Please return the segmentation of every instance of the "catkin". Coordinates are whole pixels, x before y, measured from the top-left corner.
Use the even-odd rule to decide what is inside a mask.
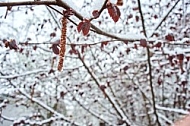
[[[61,71],[63,67],[64,58],[65,54],[66,46],[66,38],[67,24],[67,19],[68,18],[64,17],[62,19],[62,26],[61,33],[60,46],[59,57],[58,70]]]

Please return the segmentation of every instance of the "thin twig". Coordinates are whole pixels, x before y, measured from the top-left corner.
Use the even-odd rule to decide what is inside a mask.
[[[146,28],[145,27],[145,23],[142,10],[140,0],[138,0],[138,5],[141,19],[142,24],[143,32],[145,36],[146,37],[147,37]]]
[[[26,1],[12,2],[0,2],[0,7],[6,7],[17,6],[32,5],[57,5],[57,2],[55,1],[47,1],[49,0],[45,1],[37,1],[33,0],[35,1]]]
[[[71,124],[74,126],[79,126],[81,125],[77,123],[73,121],[72,121],[64,116],[63,114],[59,113],[47,105],[45,104],[41,101],[35,98],[34,98],[21,89],[17,87],[17,85],[12,82],[10,78],[7,78],[8,81],[10,85],[14,87],[16,90],[17,88],[20,93],[21,94],[33,102],[34,102],[41,107],[50,112],[58,116],[66,122],[70,123]],[[5,74],[1,72],[0,72],[2,76],[5,76]]]
[[[171,112],[182,114],[187,115],[185,114],[190,114],[190,112],[186,110],[175,108],[164,107],[157,105],[156,104],[156,108],[160,110]]]
[[[79,105],[80,106],[86,111],[96,118],[109,125],[111,124],[99,116],[95,114],[95,113],[91,111],[87,108],[78,100],[77,99],[71,91],[64,85],[63,85],[66,89],[71,95],[72,96],[74,101],[76,101]]]
[[[150,78],[149,79],[151,91],[152,98],[153,106],[154,113],[156,117],[156,121],[158,125],[159,126],[161,126],[161,124],[159,120],[158,114],[156,109],[156,105],[155,96],[153,84],[152,79],[153,79],[152,75],[152,71],[151,66],[152,68],[151,61],[150,57],[151,59],[150,52],[148,44],[146,48],[147,50],[147,58],[149,69],[149,76]],[[145,37],[147,37],[147,33],[146,32],[144,19],[142,10],[140,0],[138,0],[138,5],[141,18],[142,25],[143,29],[143,34],[144,32]]]
[[[106,7],[106,5],[109,0],[105,0],[104,4],[103,5],[99,11],[99,14],[101,14]]]
[[[55,22],[59,29],[61,29],[60,23],[55,19],[55,16],[54,17],[55,13],[52,13],[52,11],[48,7],[50,7],[51,9],[55,9],[53,7],[51,8],[51,6],[50,5],[46,6],[47,9],[49,13]],[[57,10],[56,11],[57,11]],[[53,15],[54,14],[54,15]]]
[[[180,0],[179,0],[173,5],[175,6],[171,7],[167,13],[157,25],[153,31],[150,35],[150,37],[153,37],[154,33],[162,24],[166,19],[168,16],[176,6]]]
[[[4,121],[5,120],[9,122],[14,122],[15,118],[5,116],[2,114],[1,113],[1,117]]]
[[[101,8],[98,12],[99,12],[99,16],[97,17],[93,17],[89,20],[91,21],[98,18],[100,16],[104,9],[106,9],[106,5],[108,1],[109,0],[105,0],[104,3]]]
[[[40,70],[27,71],[28,72],[18,74],[6,76],[5,75],[1,76],[0,75],[0,79],[13,79],[19,77],[26,76],[31,74],[35,74],[43,72],[47,72],[50,70],[46,69],[38,69]]]

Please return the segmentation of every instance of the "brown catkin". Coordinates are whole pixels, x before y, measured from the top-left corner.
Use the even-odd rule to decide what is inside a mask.
[[[61,33],[60,46],[59,57],[58,70],[61,71],[63,67],[64,58],[65,54],[66,46],[66,38],[67,24],[67,19],[68,18],[64,17],[62,19],[62,26]]]

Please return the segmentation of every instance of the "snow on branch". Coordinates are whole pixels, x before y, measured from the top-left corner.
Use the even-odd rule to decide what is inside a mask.
[[[176,6],[180,0],[176,1],[177,2],[173,5],[175,6],[170,7],[167,12],[165,16],[164,14],[163,16],[160,21],[159,23],[158,21],[158,23],[155,27],[153,31],[150,35],[149,37],[152,37],[153,36],[155,31],[159,28],[168,16]]]
[[[41,69],[37,70],[29,71],[27,72],[18,74],[5,76],[0,76],[0,79],[13,79],[18,77],[27,76],[25,75],[35,74],[43,72],[47,72],[50,70],[46,69]]]
[[[78,100],[77,99],[71,91],[64,85],[63,85],[66,89],[71,95],[73,98],[73,100],[77,102],[79,106],[80,106],[86,111],[96,118],[106,123],[106,124],[111,125],[108,121],[102,118],[94,112],[89,109],[90,108],[85,107],[85,105],[84,105]]]
[[[28,94],[23,90],[19,88],[17,88],[17,86],[11,82],[10,82],[12,86],[13,86],[18,89],[19,92],[23,95],[30,100],[34,102],[43,108],[47,110],[57,116],[59,117],[57,118],[59,118],[69,123],[70,123],[75,126],[79,126],[81,124],[76,123],[73,121],[72,121],[68,118],[63,115],[64,114],[59,113],[47,105],[45,104],[41,101],[35,98],[34,98]]]
[[[172,124],[174,123],[169,119],[163,115],[159,113],[158,114],[159,118],[161,118],[167,122],[167,123]]]
[[[24,117],[22,117],[14,121],[14,124],[23,124],[28,125],[26,124],[31,125],[39,125],[39,126],[48,124],[49,123],[60,120],[63,120],[63,118],[59,116],[55,117],[51,117],[47,119],[43,120],[32,121],[32,120],[27,119]]]
[[[140,35],[142,37],[136,37],[138,35],[134,34],[130,34],[130,36],[127,36],[126,34],[125,38],[123,37],[121,37],[113,33],[108,33],[98,28],[98,27],[91,23],[91,28],[93,28],[96,33],[109,37],[115,39],[122,41],[137,41],[144,38],[144,36]],[[82,21],[85,17],[80,13],[81,12],[76,10],[80,10],[76,8],[78,7],[73,8],[72,6],[74,5],[70,3],[73,3],[71,2],[67,2],[67,3],[63,1],[60,1],[58,4],[58,6],[62,7],[66,9],[67,9],[71,8],[73,11],[75,16]],[[134,35],[135,37],[133,37]]]
[[[94,73],[93,73],[84,61],[79,52],[78,55],[78,56],[81,61],[83,64],[85,68],[95,82],[96,84],[100,89],[105,96],[106,98],[107,96],[108,100],[115,110],[122,120],[126,122],[125,123],[126,125],[130,125],[131,126],[132,124],[128,118],[120,107],[116,102],[114,98],[110,95],[109,95],[108,91],[103,88],[102,87],[101,83],[99,82],[98,77],[97,79]]]
[[[166,111],[179,113],[182,114],[186,114],[184,115],[189,114],[189,112],[181,109],[173,108],[161,107],[163,106],[156,105],[156,107],[157,109]]]

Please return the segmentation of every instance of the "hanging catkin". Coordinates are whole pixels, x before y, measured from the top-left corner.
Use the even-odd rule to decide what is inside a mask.
[[[67,18],[64,16],[62,19],[62,26],[61,33],[60,46],[59,57],[58,70],[61,71],[63,67],[64,58],[65,54],[66,46],[66,38],[67,24]]]

